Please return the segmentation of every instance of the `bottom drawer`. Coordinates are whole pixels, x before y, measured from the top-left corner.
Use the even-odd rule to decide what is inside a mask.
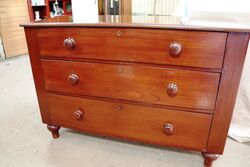
[[[52,123],[55,125],[103,135],[115,137],[147,143],[168,146],[172,146],[185,148],[189,148],[197,150],[205,150],[209,132],[212,116],[213,115],[196,113],[149,107],[112,102],[75,97],[71,97],[51,94],[49,94],[49,108],[50,110]]]

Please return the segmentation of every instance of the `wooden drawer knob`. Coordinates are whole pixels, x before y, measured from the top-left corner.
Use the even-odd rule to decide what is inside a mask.
[[[70,76],[69,74],[68,81],[71,85],[76,85],[78,83],[79,77],[75,74],[71,74]]]
[[[171,83],[168,85],[167,92],[169,96],[173,96],[177,95],[178,91],[178,87],[175,83]]]
[[[72,38],[68,38],[64,40],[64,46],[68,49],[73,49],[75,46],[75,40]]]
[[[173,124],[169,123],[167,123],[163,126],[163,130],[166,135],[172,135],[174,132],[174,128]]]
[[[82,110],[78,109],[73,113],[73,118],[76,120],[80,121],[83,117],[84,113]]]
[[[176,56],[180,55],[182,48],[181,44],[176,42],[172,42],[170,45],[169,52],[172,56]]]

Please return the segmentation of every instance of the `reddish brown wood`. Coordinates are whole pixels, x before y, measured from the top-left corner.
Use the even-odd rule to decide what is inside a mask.
[[[176,42],[172,42],[169,47],[169,49],[170,55],[175,56],[179,56],[181,52],[182,48],[181,44]]]
[[[84,112],[83,113],[82,109],[77,109],[73,114],[74,119],[75,119],[79,121],[83,118]]]
[[[75,74],[70,74],[68,77],[68,82],[72,85],[76,85],[78,83],[79,79],[79,77]]]
[[[207,139],[211,121],[212,119],[212,115],[187,112],[183,112],[172,110],[132,105],[126,104],[122,104],[122,108],[118,109],[121,104],[119,103],[104,101],[70,97],[50,94],[49,96],[50,106],[50,110],[53,123],[65,127],[76,129],[87,132],[101,134],[107,136],[119,137],[120,138],[139,141],[147,143],[169,146],[176,146],[194,149],[201,151],[206,148]],[[79,121],[72,118],[72,113],[79,108],[84,109],[84,119]],[[166,135],[163,131],[163,127],[167,122],[171,122],[174,126],[174,131],[173,135]],[[193,128],[186,128],[191,127]]]
[[[213,161],[217,160],[219,156],[218,154],[212,154],[206,153],[202,153],[202,155],[204,158],[204,167],[212,167]]]
[[[58,24],[53,23],[25,24],[25,30],[41,114],[43,122],[49,124],[48,128],[55,138],[59,136],[59,126],[71,128],[86,132],[164,146],[171,146],[196,150],[203,152],[206,167],[211,167],[213,162],[223,151],[232,114],[245,56],[249,37],[249,29],[237,29],[198,27],[178,25],[170,25],[118,23],[76,24],[67,22]],[[48,22],[58,21],[69,18],[62,17],[48,20]],[[74,45],[68,41],[64,45],[64,40],[69,38],[74,39]],[[177,43],[171,45],[172,41]]]
[[[31,0],[27,0],[27,6],[28,8],[30,21],[34,21],[34,12],[32,7]]]
[[[60,127],[51,125],[47,125],[47,129],[52,133],[52,137],[56,139],[57,138],[59,137],[59,131]]]
[[[67,7],[66,9],[67,5],[67,4],[71,3],[71,0],[63,0],[63,6],[64,14],[67,15],[72,15],[72,9],[71,11],[67,11]],[[100,1],[101,0],[99,0],[99,1]]]
[[[250,32],[250,28],[247,26],[242,26],[248,24],[247,19],[245,22],[242,18],[240,22],[238,18],[218,18],[213,21],[214,18],[195,18],[204,23],[211,23],[204,25],[198,26],[200,25],[194,25],[192,21],[184,25],[181,21],[181,19],[177,17],[163,16],[141,16],[121,15],[117,16],[111,15],[99,15],[99,22],[91,23],[84,23],[86,22],[79,23],[75,23],[72,16],[67,16],[51,18],[44,20],[38,24],[33,22],[20,24],[21,26],[26,27],[41,27],[45,28],[54,27],[80,27],[84,28],[89,27],[96,27],[94,28],[103,27],[107,27],[132,28],[152,29],[183,30],[201,31],[214,32]],[[221,27],[221,22],[225,23]]]
[[[214,108],[219,78],[219,73],[211,73],[195,71],[182,70],[135,65],[104,64],[84,62],[71,62],[61,61],[43,60],[44,75],[46,82],[46,87],[48,90],[68,93],[73,93],[92,96],[103,97],[107,97],[115,99],[119,99],[165,105],[208,110],[213,110]],[[174,97],[168,95],[167,91],[169,83],[174,83],[178,85],[178,94]],[[79,80],[77,86],[72,86],[67,81],[67,76],[73,72],[79,76]]]
[[[174,131],[174,125],[171,123],[167,123],[163,126],[163,130],[166,135],[173,135]]]
[[[170,83],[167,88],[167,92],[169,96],[176,96],[178,93],[178,86],[174,83]]]
[[[48,90],[47,92],[53,94],[69,96],[73,97],[77,97],[91,99],[107,101],[113,102],[117,102],[123,104],[123,103],[126,104],[137,105],[142,106],[153,107],[165,109],[171,109],[179,111],[193,112],[202,113],[212,114],[213,112],[213,110],[206,110],[190,108],[186,108],[173,106],[169,106],[156,104],[141,102],[137,101],[133,101],[117,99],[113,99],[105,97],[99,97],[86,95],[82,95],[73,93],[67,93],[51,91]]]
[[[76,58],[125,61],[175,65],[197,67],[221,69],[222,64],[227,33],[209,32],[179,31],[171,30],[162,30],[142,29],[120,28],[46,28],[42,28],[37,30],[37,38],[40,48],[39,52],[42,57],[46,56],[53,57]],[[170,43],[177,41],[182,44],[182,51],[180,55],[173,57],[170,53]],[[74,49],[66,49],[62,43],[68,36],[74,39],[76,43]],[[122,35],[117,38],[117,33],[119,30]]]
[[[225,56],[224,63],[222,71],[221,78],[218,95],[214,116],[209,138],[207,152],[212,153],[218,154],[222,154],[223,152],[232,115],[237,94],[239,84],[244,62],[249,40],[249,33],[229,33],[227,43]]]
[[[45,3],[49,6],[46,6],[46,15],[47,19],[46,20],[52,19],[50,17],[50,10],[51,12],[49,4],[51,0],[45,0]],[[57,18],[57,17],[56,16],[56,18]],[[58,16],[58,18],[59,18],[59,17]],[[44,21],[45,21],[45,20],[44,19]]]
[[[45,0],[45,5],[43,6],[32,6],[32,4],[31,0],[27,0],[28,7],[29,13],[30,21],[34,21],[35,19],[34,15],[35,11],[39,11],[41,18],[41,19],[45,19],[47,20],[51,19],[50,16],[50,11],[53,9],[50,9],[50,2],[55,2],[55,0]],[[59,0],[62,1],[63,5],[63,10],[65,11],[65,15],[72,15],[72,12],[66,12],[66,3],[68,3],[72,1],[70,0]],[[64,17],[66,16],[61,16]]]
[[[67,38],[63,41],[65,42],[63,43],[66,48],[69,49],[73,49],[75,46],[75,40],[72,38]]]
[[[39,58],[39,49],[37,44],[36,35],[36,30],[32,28],[25,28],[25,34],[26,36],[29,53],[30,59],[33,75],[34,80],[36,89],[37,96],[39,103],[40,111],[43,123],[51,124],[50,123],[50,114],[48,109],[47,94],[46,90],[45,89],[43,72],[41,64],[41,60]]]

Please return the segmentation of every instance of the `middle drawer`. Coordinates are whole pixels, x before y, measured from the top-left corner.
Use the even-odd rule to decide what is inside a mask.
[[[80,62],[51,60],[44,60],[42,61],[45,78],[45,86],[47,90],[68,93],[80,94],[84,95],[125,100],[162,105],[198,109],[213,110],[215,103],[220,73],[215,73],[175,69],[145,66],[141,65],[102,64],[100,63]]]

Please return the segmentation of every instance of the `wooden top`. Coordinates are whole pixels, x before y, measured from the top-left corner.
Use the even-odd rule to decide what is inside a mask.
[[[216,18],[196,18],[192,17],[187,21],[183,22],[183,20],[181,17],[165,16],[114,16],[116,15],[102,16],[100,15],[96,20],[98,21],[92,21],[91,23],[83,19],[75,19],[71,16],[62,16],[41,21],[37,22],[24,23],[19,26],[26,27],[122,27],[145,28],[150,28],[171,29],[197,30],[210,31],[234,32],[250,32],[250,24],[236,19]]]

